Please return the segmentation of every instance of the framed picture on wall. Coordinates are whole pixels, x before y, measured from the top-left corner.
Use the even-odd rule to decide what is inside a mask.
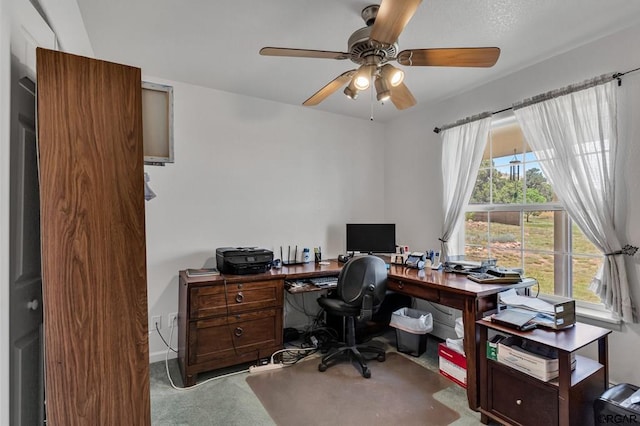
[[[165,85],[142,81],[142,88],[143,141],[145,165],[161,165],[174,162],[173,131],[173,87]]]

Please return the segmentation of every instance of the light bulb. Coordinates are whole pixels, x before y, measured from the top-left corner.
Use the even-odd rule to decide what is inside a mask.
[[[393,87],[395,87],[402,83],[404,76],[404,72],[401,70],[392,66],[391,64],[385,64],[381,69],[380,75]]]
[[[365,76],[360,75],[362,76],[356,76],[354,79],[354,86],[359,90],[365,90],[369,87],[370,83],[368,78]]]
[[[370,85],[370,81],[372,73],[372,67],[374,70],[374,67],[367,65],[362,65],[358,70],[354,76],[352,81],[354,85],[357,90],[366,90]]]

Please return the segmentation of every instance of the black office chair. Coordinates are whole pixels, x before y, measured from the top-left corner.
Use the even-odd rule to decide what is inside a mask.
[[[346,357],[359,363],[364,378],[371,378],[371,373],[366,363],[363,353],[376,353],[378,361],[383,362],[387,358],[384,349],[366,345],[356,345],[355,338],[355,323],[356,319],[363,321],[371,319],[373,313],[377,311],[386,294],[387,270],[384,260],[374,256],[362,256],[350,260],[342,269],[338,279],[337,288],[337,298],[320,297],[317,302],[330,315],[345,317],[347,323],[346,342],[342,342],[337,350],[323,357],[318,367],[319,371],[323,372],[341,357]]]

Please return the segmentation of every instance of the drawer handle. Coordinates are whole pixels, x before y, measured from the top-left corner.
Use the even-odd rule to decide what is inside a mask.
[[[244,295],[240,292],[236,295],[235,300],[238,303],[242,303],[244,298]]]
[[[237,337],[241,337],[243,333],[243,329],[240,327],[236,327],[234,331],[234,335]]]
[[[403,282],[399,282],[398,285],[398,286],[400,289],[404,288],[404,284]]]
[[[520,399],[516,400],[516,404],[520,406],[521,404],[522,406],[522,401],[523,400]]]

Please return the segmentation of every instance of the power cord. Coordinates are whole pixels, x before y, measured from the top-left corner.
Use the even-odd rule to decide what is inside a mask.
[[[274,364],[276,355],[282,354],[281,359],[281,364],[284,366],[290,366],[295,364],[301,360],[315,353],[319,349],[316,347],[310,347],[306,348],[286,348],[275,352],[271,355],[270,362],[272,364]],[[293,354],[298,352],[302,352],[302,354],[296,355]],[[285,355],[289,355],[289,358],[285,357]]]
[[[159,329],[158,324],[156,321],[155,326],[156,330],[159,336],[167,348],[176,353],[178,351],[170,347],[170,343],[167,343],[167,342],[162,335]],[[173,323],[171,326],[172,330],[173,328]]]
[[[538,297],[540,293],[540,283],[536,278],[530,277],[523,277],[523,279],[531,279],[535,281],[537,287],[536,294],[535,296],[532,297],[538,298]]]

